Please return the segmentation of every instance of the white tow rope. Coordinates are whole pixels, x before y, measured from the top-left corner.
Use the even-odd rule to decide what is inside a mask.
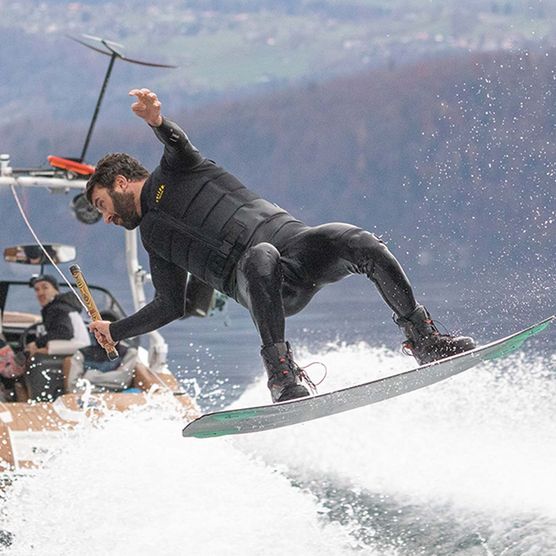
[[[74,294],[82,306],[85,310],[87,315],[89,313],[88,309],[81,297],[68,280],[62,271],[52,258],[34,231],[26,215],[16,191],[15,187],[12,183],[10,187],[16,203],[22,217],[24,221],[35,240],[37,244],[41,249],[47,258],[70,289]]]

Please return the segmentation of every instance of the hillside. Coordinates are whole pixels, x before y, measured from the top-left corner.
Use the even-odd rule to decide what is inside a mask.
[[[476,272],[509,270],[527,273],[553,267],[556,209],[554,178],[556,156],[554,90],[556,53],[540,54],[484,54],[433,60],[402,68],[374,70],[357,76],[306,86],[268,96],[258,96],[187,112],[167,112],[185,127],[195,144],[208,156],[236,173],[245,183],[313,225],[326,220],[348,220],[383,234],[411,267],[438,268],[440,273]],[[160,149],[151,132],[129,114],[125,125],[99,125],[91,155],[92,160],[108,150],[128,150],[154,166]],[[11,135],[12,150],[25,143],[27,152],[39,152],[48,128],[48,147],[63,146],[65,137],[75,137],[76,127],[66,129],[40,121]],[[125,97],[120,99],[127,112],[129,100]],[[177,100],[168,98],[170,107]]]
[[[41,117],[46,113],[75,120],[86,120],[91,112],[107,59],[68,40],[65,35],[80,36],[83,32],[123,43],[123,52],[133,58],[177,64],[177,69],[169,71],[117,63],[111,88],[114,92],[122,84],[139,81],[166,93],[179,90],[186,104],[211,102],[216,98],[272,91],[310,80],[320,82],[335,77],[378,67],[403,66],[421,59],[460,53],[556,46],[556,7],[546,2],[523,0],[427,0],[197,0],[185,2],[173,0],[157,5],[145,0],[60,2],[52,0],[0,0],[2,46],[0,53],[0,125],[15,122],[22,117]],[[119,112],[109,96],[103,113],[113,120],[120,119]]]
[[[443,264],[463,268],[478,260],[495,264],[505,262],[508,266],[544,253],[548,264],[556,251],[555,237],[556,196],[554,182],[556,156],[554,87],[556,52],[541,55],[487,54],[432,61],[392,71],[381,70],[323,85],[316,85],[246,102],[236,102],[195,113],[176,115],[205,154],[237,172],[247,183],[313,224],[327,220],[352,220],[365,227],[375,227],[419,257],[422,264],[443,260]],[[152,139],[134,144],[136,151],[152,160]]]

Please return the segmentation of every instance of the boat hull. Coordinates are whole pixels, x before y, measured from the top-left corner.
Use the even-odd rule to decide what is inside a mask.
[[[187,395],[166,390],[150,394],[143,392],[131,393],[65,394],[59,397],[53,402],[32,402],[0,403],[0,473],[20,473],[41,467],[58,450],[69,442],[75,436],[77,427],[88,421],[93,422],[103,418],[107,413],[128,411],[135,407],[141,406],[156,400],[157,396],[170,395],[176,411],[188,420],[195,418],[200,414],[194,401]]]

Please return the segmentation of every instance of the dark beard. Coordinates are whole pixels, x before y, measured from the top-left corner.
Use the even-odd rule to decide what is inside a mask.
[[[129,230],[133,230],[139,225],[141,218],[135,208],[135,203],[133,194],[131,192],[127,193],[123,193],[111,191],[109,193],[112,200],[117,219],[116,223]]]

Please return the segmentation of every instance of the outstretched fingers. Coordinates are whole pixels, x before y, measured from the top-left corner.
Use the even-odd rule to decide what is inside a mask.
[[[135,96],[137,100],[131,105],[132,111],[151,125],[160,125],[161,121],[161,117],[160,113],[161,109],[161,104],[156,94],[145,87],[141,89],[133,89],[127,93],[131,96]]]

